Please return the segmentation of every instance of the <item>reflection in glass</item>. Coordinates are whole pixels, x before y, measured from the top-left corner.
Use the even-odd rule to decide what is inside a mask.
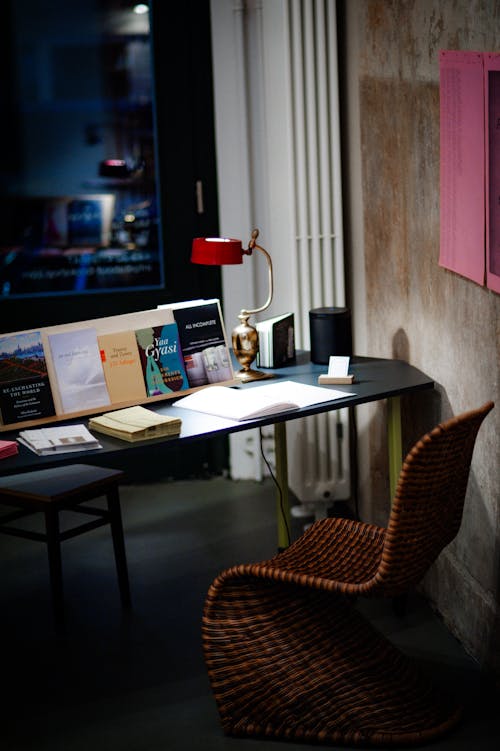
[[[163,284],[159,236],[153,110],[153,85],[148,13],[134,14],[132,5],[113,0],[52,0],[46,4],[33,0],[10,0],[2,35],[9,45],[2,54],[2,85],[9,114],[9,153],[0,165],[0,293],[3,298],[63,293],[158,288]]]

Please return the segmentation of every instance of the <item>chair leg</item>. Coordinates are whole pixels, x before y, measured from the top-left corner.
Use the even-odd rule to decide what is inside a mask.
[[[131,599],[127,564],[122,520],[118,487],[114,487],[106,494],[110,518],[110,523],[112,535],[116,567],[122,606],[127,609],[131,607]]]
[[[45,511],[46,537],[48,556],[52,598],[54,617],[57,624],[60,625],[64,622],[64,606],[61,552],[59,522],[59,516],[57,510],[50,508]]]

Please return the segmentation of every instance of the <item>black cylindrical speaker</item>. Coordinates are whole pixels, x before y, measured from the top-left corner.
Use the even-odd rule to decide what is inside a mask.
[[[337,355],[352,356],[352,340],[350,311],[346,308],[328,307],[321,307],[309,311],[311,351],[311,362],[319,364],[328,364],[330,355]]]

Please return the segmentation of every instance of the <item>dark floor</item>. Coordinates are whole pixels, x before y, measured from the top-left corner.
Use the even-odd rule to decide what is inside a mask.
[[[1,676],[3,691],[0,751],[114,751],[258,751],[275,751],[280,747],[306,750],[312,746],[227,738],[222,734],[203,663],[200,641],[200,617],[207,587],[217,573],[230,564],[268,558],[276,550],[275,499],[272,483],[236,482],[218,478],[208,480],[182,481],[125,486],[121,491],[130,578],[134,608],[127,618],[120,609],[109,533],[105,527],[64,543],[63,555],[67,610],[67,635],[56,637],[52,624],[45,547],[39,543],[2,536],[0,540],[0,598],[3,653]],[[464,720],[448,737],[428,747],[450,751],[499,749],[498,699],[475,665],[420,598],[413,597],[405,616],[397,618],[387,602],[365,605],[375,623],[401,647],[420,658],[434,675],[465,702]]]

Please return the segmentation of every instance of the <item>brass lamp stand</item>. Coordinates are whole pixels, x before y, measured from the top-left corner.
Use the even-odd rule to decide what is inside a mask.
[[[240,323],[232,330],[232,345],[235,356],[242,367],[235,375],[242,382],[271,378],[274,376],[251,368],[259,350],[259,337],[256,328],[248,322],[249,316],[263,312],[271,305],[273,294],[273,273],[271,257],[265,249],[255,242],[260,232],[255,228],[252,233],[251,239],[247,250],[242,250],[243,254],[251,255],[254,249],[258,250],[265,256],[268,266],[269,295],[263,306],[252,310],[242,309],[238,316]]]
[[[242,309],[238,316],[240,323],[232,332],[232,344],[234,353],[242,368],[235,375],[241,382],[245,382],[259,379],[272,378],[273,374],[266,374],[250,368],[259,350],[259,341],[258,332],[248,321],[250,316],[264,311],[271,304],[273,293],[273,274],[271,257],[267,251],[255,242],[260,232],[255,228],[252,233],[248,249],[243,249],[241,240],[226,238],[195,238],[193,242],[191,259],[192,263],[207,265],[220,265],[242,264],[244,255],[252,255],[254,249],[258,250],[265,256],[268,266],[269,292],[267,300],[263,306],[252,310]]]

